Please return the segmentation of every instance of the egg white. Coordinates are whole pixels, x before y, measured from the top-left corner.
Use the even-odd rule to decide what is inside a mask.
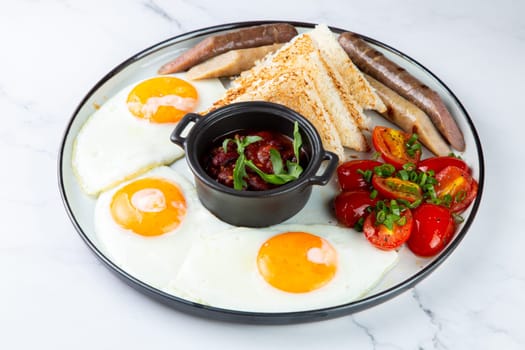
[[[145,237],[123,228],[114,221],[110,210],[110,206],[114,193],[129,182],[124,183],[109,191],[101,193],[96,203],[94,215],[95,229],[96,236],[104,253],[124,271],[148,284],[157,288],[165,288],[170,280],[175,277],[186,256],[193,242],[194,237],[205,232],[219,232],[224,229],[231,226],[221,221],[207,211],[199,201],[194,186],[185,178],[169,167],[162,166],[154,169],[137,178],[151,177],[162,178],[177,184],[186,199],[186,214],[180,225],[174,230],[159,236]]]
[[[387,271],[395,265],[398,254],[394,251],[381,251],[370,245],[362,235],[348,229],[329,225],[307,225],[283,224],[263,229],[238,228],[228,229],[216,234],[205,233],[198,236],[191,248],[175,279],[168,285],[167,292],[195,302],[216,307],[242,311],[261,312],[287,312],[316,309],[339,305],[356,300],[373,288]],[[266,240],[277,234],[289,231],[301,231],[315,234],[329,241],[338,253],[338,269],[333,279],[327,284],[319,289],[306,293],[288,293],[275,288],[266,282],[258,271],[256,259],[259,249]]]
[[[73,169],[83,190],[90,195],[95,195],[100,192],[156,166],[169,164],[181,157],[184,153],[182,149],[170,141],[170,135],[176,123],[156,124],[134,116],[129,112],[126,102],[128,94],[139,81],[124,88],[106,102],[90,116],[79,132],[74,142],[72,158]],[[198,81],[189,81],[197,90],[199,95],[199,102],[195,111],[205,110],[224,94],[225,89],[218,79],[209,79]],[[184,79],[185,73],[172,75]]]

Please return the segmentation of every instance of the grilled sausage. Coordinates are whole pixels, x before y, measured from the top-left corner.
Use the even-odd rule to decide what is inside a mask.
[[[232,76],[240,74],[242,72],[251,68],[255,65],[256,61],[261,59],[269,53],[275,51],[284,44],[273,44],[252,48],[235,50],[231,50],[192,67],[186,74],[186,78],[194,80]]]
[[[277,23],[256,26],[245,28],[206,38],[195,46],[178,57],[174,60],[162,66],[157,73],[162,74],[167,74],[177,72],[184,71],[208,59],[228,51],[236,49],[242,49],[286,42],[298,34],[294,26],[286,23]]]
[[[385,118],[395,124],[408,133],[417,133],[420,142],[428,148],[433,153],[437,156],[445,156],[450,154],[450,149],[445,141],[436,129],[430,119],[428,115],[412,103],[370,76],[364,75],[387,107],[386,112],[381,113]]]
[[[434,124],[444,137],[457,151],[465,151],[465,143],[463,135],[438,94],[409,73],[404,69],[388,59],[381,53],[370,46],[358,36],[353,33],[345,32],[339,36],[338,41],[354,63],[364,72],[373,77],[413,103],[427,113]]]

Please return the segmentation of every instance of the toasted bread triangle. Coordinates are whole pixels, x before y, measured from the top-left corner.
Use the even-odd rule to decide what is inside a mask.
[[[359,69],[355,66],[339,43],[334,35],[327,26],[323,24],[319,24],[313,30],[308,33],[313,39],[318,46],[326,63],[330,66],[332,70],[338,73],[340,78],[351,94],[360,106],[365,109],[372,109],[381,112],[386,112],[386,107],[380,97],[376,94],[375,90],[366,79]]]
[[[334,151],[343,161],[344,157],[343,146],[359,151],[365,151],[369,149],[366,139],[360,129],[366,129],[369,125],[369,120],[358,103],[353,99],[339,71],[333,69],[323,56],[318,46],[308,32],[297,36],[290,42],[274,53],[267,56],[254,67],[237,78],[225,95],[213,105],[213,109],[238,101],[255,100],[264,100],[283,104],[295,110],[309,119],[319,131],[326,149]]]

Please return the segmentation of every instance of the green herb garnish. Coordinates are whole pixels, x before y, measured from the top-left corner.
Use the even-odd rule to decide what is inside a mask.
[[[379,166],[374,167],[374,173],[379,176],[382,177],[389,177],[395,172],[395,168],[393,165],[386,163]]]
[[[270,149],[270,160],[272,164],[273,174],[267,174],[257,167],[251,160],[247,160],[244,151],[247,146],[263,139],[259,136],[247,136],[242,138],[236,137],[233,139],[224,139],[222,146],[226,153],[229,142],[234,142],[237,147],[238,157],[233,171],[234,189],[241,190],[247,187],[245,179],[247,176],[246,167],[253,171],[266,182],[272,184],[281,185],[294,180],[300,176],[303,170],[299,163],[300,157],[300,149],[302,145],[302,139],[297,122],[294,122],[293,145],[295,162],[287,161],[285,169],[282,158],[278,150],[274,149]]]
[[[226,153],[229,142],[235,142],[239,156],[236,161],[235,166],[233,171],[234,189],[241,190],[248,185],[244,179],[247,175],[245,167],[246,158],[244,154],[244,151],[247,146],[263,139],[259,136],[247,136],[243,138],[236,137],[233,139],[228,138],[223,141],[222,146]]]
[[[401,214],[407,209],[404,205],[399,202],[395,200],[390,200],[389,202],[381,201],[378,202],[375,207],[375,218],[376,220],[375,225],[383,225],[389,229],[389,230],[393,230],[394,225],[402,226],[406,224],[406,218]]]
[[[363,179],[368,183],[370,183],[372,178],[373,174],[372,170],[368,170],[364,171],[362,169],[358,169],[357,172],[358,173],[361,175],[362,175]]]
[[[417,141],[418,139],[418,135],[414,132],[407,141],[406,145],[405,143],[407,154],[411,157],[415,157],[413,156],[417,153],[415,152],[421,152],[421,144]]]

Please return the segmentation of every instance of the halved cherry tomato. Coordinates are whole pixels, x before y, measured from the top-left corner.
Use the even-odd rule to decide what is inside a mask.
[[[421,150],[415,150],[411,156],[407,148],[407,144],[411,136],[409,134],[402,131],[386,127],[376,126],[373,131],[372,137],[372,141],[376,150],[381,153],[382,158],[388,163],[393,165],[397,169],[401,169],[403,165],[409,162],[416,166],[421,156]]]
[[[365,171],[369,170],[373,171],[374,167],[382,165],[382,163],[377,161],[371,160],[352,160],[344,163],[337,168],[337,174],[340,186],[343,191],[347,191],[359,189],[364,189],[370,187],[370,183],[366,182],[362,174],[359,173],[358,170]]]
[[[449,207],[450,211],[456,213],[463,211],[467,208],[477,195],[478,185],[469,173],[455,166],[448,166],[435,175],[435,177],[438,183],[435,187],[437,197],[446,203],[448,196]]]
[[[413,211],[413,219],[414,223],[412,232],[407,242],[408,247],[414,254],[425,257],[433,256],[443,250],[453,236],[455,229],[455,222],[449,210],[444,207],[428,203],[424,203]]]
[[[370,192],[365,190],[357,190],[351,191],[343,192],[336,197],[334,201],[334,207],[336,216],[339,222],[344,225],[350,227],[354,227],[360,218],[365,216],[367,214],[366,209],[370,206],[374,206],[378,200],[377,198],[373,199],[370,198]]]
[[[391,230],[382,224],[376,225],[376,212],[370,213],[365,220],[363,230],[365,236],[371,244],[380,249],[387,250],[395,249],[399,247],[408,240],[412,230],[413,222],[411,211],[407,209],[401,213],[401,217],[405,217],[405,224],[403,225],[394,224],[392,230]]]
[[[408,201],[412,203],[418,200],[422,200],[422,191],[419,185],[415,183],[394,177],[390,177],[384,178],[377,175],[372,176],[372,185],[378,192],[382,196],[389,199],[403,199]]]
[[[452,165],[457,167],[465,171],[469,172],[469,168],[467,164],[462,160],[458,158],[450,156],[446,156],[442,157],[433,157],[425,159],[419,162],[418,169],[422,171],[426,171],[433,170],[435,174],[436,174],[446,167]]]

